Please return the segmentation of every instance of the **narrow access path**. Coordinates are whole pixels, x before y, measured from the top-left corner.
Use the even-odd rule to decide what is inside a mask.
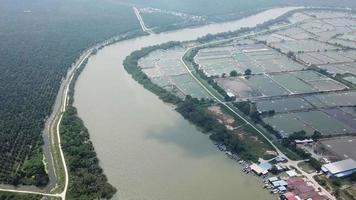
[[[313,175],[308,174],[302,170],[298,167],[298,163],[301,161],[293,161],[288,158],[269,138],[252,123],[243,116],[237,112],[227,103],[223,101],[218,97],[208,88],[193,74],[191,70],[188,66],[184,61],[184,57],[189,51],[193,49],[201,46],[205,46],[207,44],[199,44],[201,45],[196,45],[189,48],[188,48],[180,59],[181,63],[182,63],[189,74],[211,97],[230,111],[241,119],[247,124],[249,125],[256,131],[275,149],[279,156],[281,156],[287,159],[287,164],[300,171],[308,180],[310,182],[314,185],[315,188],[320,188],[322,194],[324,195],[331,200],[336,200],[336,198],[331,194],[316,181],[314,180]],[[269,31],[271,31],[271,29],[269,29],[269,30],[257,32],[233,38],[226,39],[218,41],[215,41],[215,43],[220,43],[226,41],[228,41],[234,39],[239,39],[244,38],[249,36],[253,36],[259,34]],[[295,25],[296,24],[290,24],[292,25],[287,25],[279,27],[273,30],[277,30],[287,28],[287,27]],[[213,41],[211,44],[214,43]]]
[[[0,189],[0,191],[7,192],[38,195],[62,198],[60,199],[65,200],[69,182],[69,175],[68,170],[63,151],[61,143],[60,130],[60,126],[63,116],[63,115],[67,108],[68,104],[68,99],[69,87],[77,70],[91,54],[94,47],[84,53],[80,58],[80,59],[73,68],[68,78],[64,83],[64,91],[63,89],[61,104],[57,114],[53,119],[52,123],[51,121],[52,126],[57,128],[49,130],[55,130],[55,133],[50,133],[51,137],[52,135],[51,142],[52,148],[55,149],[58,147],[60,155],[61,162],[63,166],[64,174],[64,188],[62,192],[53,194],[51,193],[40,192],[27,190],[15,189]],[[57,137],[58,142],[58,146],[57,146],[53,137]]]
[[[133,9],[137,18],[139,21],[141,27],[143,31],[149,34],[155,34],[151,29],[147,28],[141,15],[139,10],[135,7],[133,7]]]
[[[53,194],[45,193],[30,191],[21,190],[13,189],[0,189],[1,192],[8,192],[17,193],[26,194],[39,195],[51,197],[61,197],[60,194]]]
[[[58,143],[59,149],[65,175],[65,180],[63,192],[58,195],[60,196],[62,200],[66,200],[66,194],[68,189],[69,179],[69,175],[68,170],[63,151],[61,142],[60,131],[60,126],[63,116],[63,115],[67,108],[68,104],[68,98],[69,88],[77,69],[80,67],[91,54],[92,53],[92,49],[90,49],[82,56],[80,61],[77,63],[72,72],[67,82],[66,83],[63,93],[62,101],[60,110],[58,111],[60,112],[58,121],[57,122],[56,134],[58,139]]]

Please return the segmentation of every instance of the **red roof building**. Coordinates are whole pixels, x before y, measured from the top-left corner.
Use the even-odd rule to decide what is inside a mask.
[[[288,192],[284,194],[285,198],[288,200],[297,200],[296,195],[292,192]]]
[[[296,196],[300,197],[300,198],[305,200],[306,199],[321,200],[325,200],[326,198],[322,196],[311,186],[306,183],[303,178],[299,177],[292,177],[287,180],[289,190],[292,191],[285,194],[285,197],[289,200],[295,200],[297,199]],[[289,196],[290,198],[286,197]]]

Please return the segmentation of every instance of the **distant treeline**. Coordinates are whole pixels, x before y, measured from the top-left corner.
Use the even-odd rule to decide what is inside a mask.
[[[22,194],[18,193],[3,192],[0,192],[0,199],[3,200],[39,200],[43,197],[39,195]]]
[[[67,71],[84,50],[100,42],[123,33],[131,32],[131,36],[142,34],[140,27],[132,8],[107,1],[91,0],[33,0],[29,1],[15,0],[2,0],[0,8],[0,133],[0,183],[13,184],[21,184],[43,186],[49,181],[42,162],[42,140],[41,135],[46,118],[50,115],[61,82]]]

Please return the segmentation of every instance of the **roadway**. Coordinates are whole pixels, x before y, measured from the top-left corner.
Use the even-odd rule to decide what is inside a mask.
[[[147,28],[141,15],[139,10],[135,7],[133,7],[133,9],[138,20],[140,24],[142,30],[147,33],[150,34],[155,34],[151,29]]]
[[[275,149],[279,156],[281,156],[287,159],[287,163],[286,164],[296,169],[301,172],[301,173],[309,182],[313,184],[314,188],[321,190],[321,193],[331,200],[336,200],[336,198],[317,182],[315,180],[313,177],[314,174],[308,174],[298,167],[298,163],[302,161],[294,161],[288,158],[273,142],[273,141],[268,138],[260,129],[256,127],[256,125],[250,122],[246,117],[235,111],[235,109],[227,103],[222,100],[211,91],[212,89],[207,88],[191,71],[195,69],[190,69],[183,59],[186,54],[193,49],[207,45],[208,44],[199,44],[201,45],[196,45],[188,48],[180,59],[181,63],[182,63],[190,76],[209,94],[214,100],[222,105],[232,113],[234,114],[242,120],[248,125],[249,125],[264,138],[265,138],[268,143]],[[209,44],[220,43],[234,39],[240,39],[261,34],[268,31],[272,31],[270,30],[248,34],[241,36],[222,40],[209,43]],[[293,25],[287,25],[276,28],[277,30],[279,29],[286,28]]]
[[[0,188],[0,191],[27,194],[40,195],[44,196],[62,198],[60,199],[65,200],[69,182],[69,175],[67,166],[62,147],[60,133],[60,126],[63,116],[63,115],[67,108],[68,104],[68,100],[69,88],[77,69],[78,69],[91,54],[94,47],[83,54],[75,65],[69,73],[68,78],[61,84],[64,84],[64,88],[61,99],[59,109],[53,112],[57,113],[53,119],[50,123],[50,126],[55,128],[50,128],[49,131],[51,142],[52,149],[56,149],[58,146],[60,157],[60,161],[63,165],[64,177],[64,187],[63,191],[56,193],[45,192],[41,192],[33,190],[24,190],[15,188],[11,189]],[[58,143],[54,142],[57,138]],[[51,132],[55,129],[55,133]],[[51,159],[57,159],[52,157]],[[53,156],[53,152],[51,155]],[[55,184],[58,185],[58,183]]]
[[[58,193],[40,192],[27,190],[13,189],[0,189],[0,191],[18,193],[39,195],[51,197],[57,197],[65,200],[69,182],[69,175],[67,166],[62,148],[60,134],[60,124],[62,120],[64,112],[66,111],[68,104],[68,99],[69,87],[72,81],[76,71],[84,62],[91,54],[93,49],[97,48],[95,46],[87,51],[81,56],[79,61],[75,65],[70,73],[69,77],[63,82],[64,88],[61,100],[59,109],[51,124],[51,126],[56,128],[49,130],[55,130],[55,133],[50,133],[52,136],[51,140],[51,144],[55,150],[57,147],[55,141],[54,136],[57,138],[60,157],[63,166],[64,176],[64,187],[63,191]],[[181,57],[181,61],[192,78],[211,96],[218,102],[244,121],[245,123],[249,125],[265,138],[268,142],[276,151],[279,155],[284,157],[288,159],[288,164],[302,172],[302,174],[313,182],[317,186],[321,188],[329,198],[329,199],[334,200],[335,198],[322,187],[312,178],[310,174],[307,174],[303,171],[297,166],[298,161],[291,161],[268,137],[244,117],[237,112],[225,102],[221,100],[216,96],[191,72],[189,68],[183,60],[183,57]],[[146,27],[144,22],[137,8],[133,7],[135,13],[140,23],[141,27],[143,31],[149,34],[155,34],[153,31]],[[271,30],[261,31],[257,33],[253,33],[238,37],[234,38],[236,39],[244,37],[253,36],[257,34],[261,34],[268,31],[272,31],[274,29],[269,29]],[[288,27],[292,25],[284,25],[275,29],[282,29]],[[199,45],[188,48],[184,55],[190,50],[199,46]],[[230,39],[226,39],[225,41],[232,40]],[[224,41],[223,39],[218,42]]]

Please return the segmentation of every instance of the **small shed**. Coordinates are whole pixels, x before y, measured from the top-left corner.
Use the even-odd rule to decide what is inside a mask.
[[[285,162],[288,160],[286,158],[278,156],[275,160],[277,162]]]
[[[272,185],[276,188],[280,187],[281,186],[286,186],[289,184],[284,180],[280,180],[272,182]]]
[[[280,179],[277,177],[272,177],[267,180],[272,183],[273,182],[278,181]]]
[[[282,192],[288,191],[286,190],[288,189],[284,186],[280,186],[279,188],[278,186],[278,190]]]
[[[269,172],[265,170],[258,165],[254,163],[251,165],[250,164],[250,169],[255,173],[258,175],[263,175],[268,173]]]
[[[306,139],[302,140],[295,140],[295,143],[298,144],[306,144],[315,142],[311,139]]]
[[[298,175],[294,169],[292,170],[286,171],[286,174],[290,177],[294,177]]]

